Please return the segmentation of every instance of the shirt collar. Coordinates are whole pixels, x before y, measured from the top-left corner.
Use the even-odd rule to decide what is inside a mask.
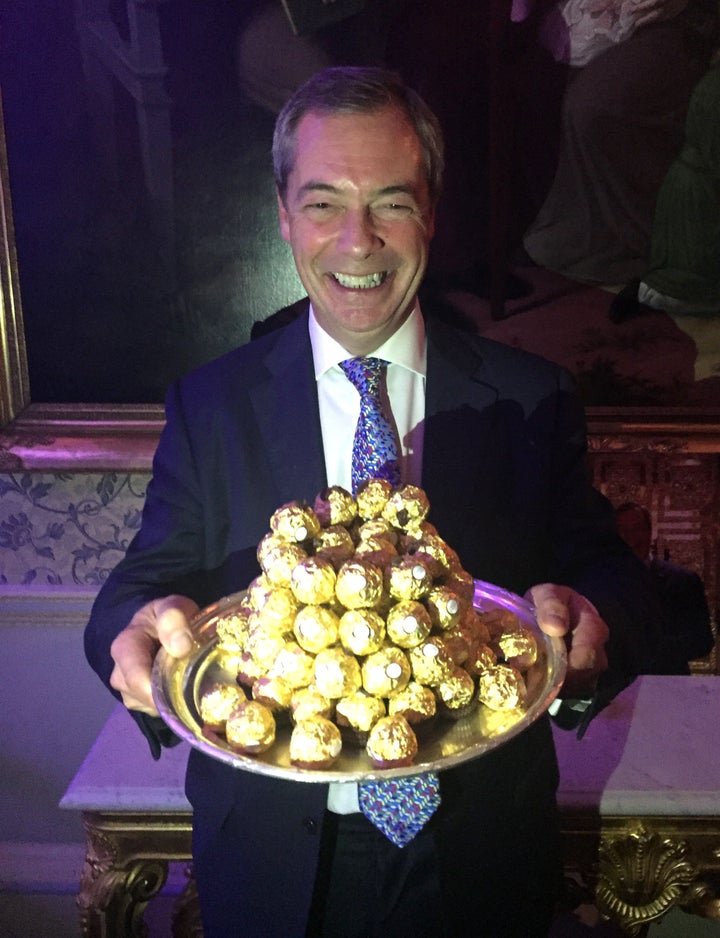
[[[412,312],[398,330],[385,341],[382,345],[372,352],[372,356],[381,358],[401,366],[422,376],[426,377],[426,354],[424,321],[417,301]],[[309,318],[309,332],[312,348],[316,380],[333,367],[350,357],[346,349],[326,332],[318,323],[311,304]]]

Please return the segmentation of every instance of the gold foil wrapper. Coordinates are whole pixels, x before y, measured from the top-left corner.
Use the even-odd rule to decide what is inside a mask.
[[[287,503],[276,510],[270,518],[271,531],[291,542],[302,542],[315,537],[320,529],[320,523],[313,509],[301,500]]]
[[[371,608],[377,606],[381,601],[383,594],[384,583],[382,570],[373,564],[362,560],[352,560],[345,562],[338,572],[335,589],[335,593],[339,602],[348,609],[365,608]]]
[[[225,730],[226,738],[229,744],[243,753],[256,754],[266,751],[275,743],[276,725],[273,714],[267,707],[255,700],[249,700],[241,703],[232,711],[227,720]]]
[[[415,758],[418,750],[417,738],[412,728],[406,719],[400,715],[383,717],[375,723],[370,732],[366,747],[367,752],[374,764],[379,766],[411,764]]]

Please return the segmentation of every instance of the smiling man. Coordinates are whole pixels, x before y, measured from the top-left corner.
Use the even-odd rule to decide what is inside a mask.
[[[278,198],[281,234],[291,245],[298,272],[312,302],[318,324],[350,353],[362,356],[375,350],[401,326],[412,311],[427,263],[429,244],[433,229],[434,208],[423,166],[420,141],[409,120],[397,106],[387,106],[370,113],[329,115],[311,112],[304,116],[296,129],[294,165]]]
[[[653,600],[642,566],[616,534],[611,506],[591,487],[585,470],[585,421],[568,374],[540,358],[449,328],[418,303],[442,175],[442,142],[436,119],[419,98],[393,75],[377,69],[337,69],[322,71],[297,90],[278,118],[273,148],[281,233],[290,244],[309,299],[297,319],[189,375],[168,390],[166,427],[157,450],[140,532],[98,596],[86,634],[87,655],[99,675],[129,707],[156,752],[172,741],[154,709],[149,672],[159,646],[180,657],[192,647],[188,621],[197,608],[247,586],[258,573],[256,549],[277,506],[294,499],[311,500],[329,484],[352,488],[353,438],[361,411],[360,396],[349,376],[359,355],[382,359],[381,395],[402,481],[424,486],[432,506],[430,519],[473,575],[532,597],[542,629],[566,637],[569,653],[567,695],[594,700],[584,716],[642,669],[655,641]],[[439,773],[440,805],[425,826],[403,848],[390,841],[360,813],[356,783],[310,784],[239,770],[192,750],[186,789],[194,811],[193,859],[206,938],[463,938],[545,938],[551,923],[561,872],[555,796],[557,769],[548,718],[544,716],[502,748]]]

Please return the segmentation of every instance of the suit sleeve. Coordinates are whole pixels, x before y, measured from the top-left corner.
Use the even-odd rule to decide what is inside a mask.
[[[179,389],[176,385],[169,393],[166,405],[167,423],[160,440],[153,463],[153,476],[147,491],[141,528],[129,547],[125,556],[109,575],[97,596],[84,634],[85,654],[91,666],[115,696],[120,697],[109,685],[113,664],[110,652],[112,641],[126,627],[137,610],[150,601],[175,592],[203,601],[199,573],[203,564],[203,535],[202,516],[193,456],[185,426]],[[130,711],[147,738],[155,759],[159,756],[161,746],[174,744],[177,740],[161,719]]]

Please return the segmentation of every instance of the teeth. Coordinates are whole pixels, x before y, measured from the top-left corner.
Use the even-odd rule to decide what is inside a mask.
[[[346,288],[357,289],[369,289],[381,285],[386,278],[388,272],[378,272],[363,276],[355,276],[339,273],[333,273],[334,277],[340,285]]]

